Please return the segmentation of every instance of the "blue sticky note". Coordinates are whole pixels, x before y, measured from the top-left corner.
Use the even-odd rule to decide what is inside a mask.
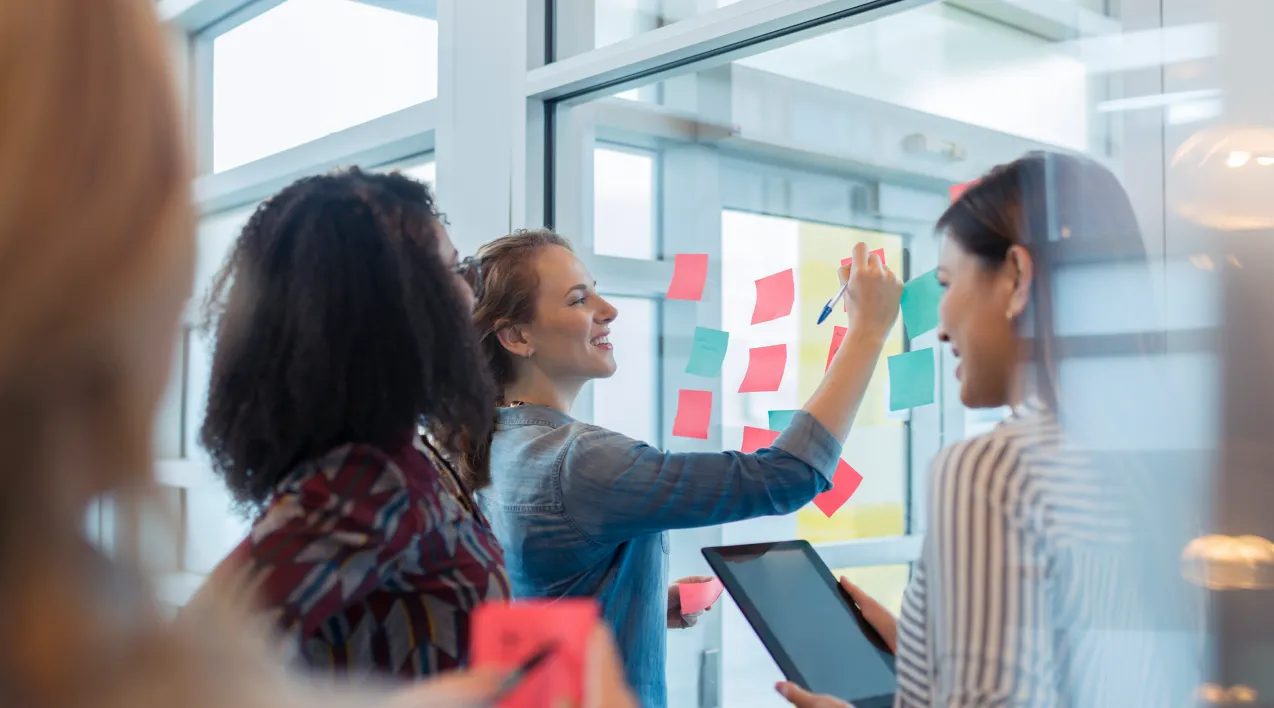
[[[931,404],[935,401],[935,364],[933,347],[902,353],[888,358],[890,402],[889,406],[890,412]]]
[[[790,425],[796,410],[772,410],[768,412],[768,426],[770,430],[782,432]]]
[[[914,278],[905,284],[901,298],[901,313],[908,337],[914,338],[935,328],[939,321],[938,312],[943,290],[936,277],[936,270],[932,270]]]
[[[690,358],[685,371],[689,374],[704,377],[717,377],[720,373],[727,349],[729,337],[729,333],[724,331],[696,326]]]

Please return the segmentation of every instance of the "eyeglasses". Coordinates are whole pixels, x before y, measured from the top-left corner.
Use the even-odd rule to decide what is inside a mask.
[[[479,294],[482,286],[482,270],[481,259],[471,256],[462,260],[453,268],[453,272],[464,280],[469,286],[475,295]]]

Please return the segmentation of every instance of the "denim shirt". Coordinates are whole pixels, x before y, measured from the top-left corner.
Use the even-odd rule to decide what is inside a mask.
[[[829,488],[842,445],[811,415],[799,411],[772,446],[755,452],[668,453],[615,432],[584,423],[544,406],[501,408],[491,451],[492,485],[480,494],[481,504],[503,549],[515,598],[595,597],[614,632],[629,680],[644,707],[663,708],[667,703],[665,678],[668,530],[708,526],[749,518],[792,513]]]

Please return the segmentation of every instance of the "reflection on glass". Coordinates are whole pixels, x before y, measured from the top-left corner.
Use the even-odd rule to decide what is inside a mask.
[[[713,388],[720,448],[738,449],[744,425],[767,427],[769,410],[798,408],[822,377],[832,326],[813,327],[818,311],[836,286],[834,267],[858,239],[884,249],[893,270],[911,277],[936,267],[940,242],[933,225],[951,201],[950,189],[1033,150],[1060,150],[1091,155],[1131,183],[1162,154],[1145,155],[1133,138],[1149,111],[1124,74],[1172,62],[1198,61],[1216,53],[1204,45],[1185,47],[1155,30],[1123,33],[1114,0],[1059,0],[1037,3],[986,3],[954,0],[925,3],[858,24],[838,23],[788,44],[759,44],[753,53],[638,85],[626,83],[617,95],[558,106],[557,163],[556,216],[596,214],[594,240],[604,249],[599,205],[604,185],[577,179],[597,167],[592,149],[651,154],[655,170],[656,258],[679,253],[709,253],[712,270],[703,302],[666,302],[666,341],[688,343],[668,356],[685,356],[695,324],[728,330],[731,338],[721,377],[706,384],[667,369],[661,397],[668,401],[681,388]],[[1056,302],[1061,335],[1085,342],[1058,365],[1080,411],[1106,411],[1079,422],[1104,429],[1123,411],[1106,396],[1110,377],[1138,377],[1188,388],[1182,401],[1202,390],[1204,357],[1182,354],[1179,361],[1151,363],[1122,349],[1124,335],[1203,326],[1214,308],[1205,272],[1183,260],[1166,262],[1150,283],[1165,293],[1149,314],[1124,294],[1148,292],[1142,268],[1105,264],[1083,254],[1064,266],[1066,292]],[[958,384],[945,364],[938,403],[901,421],[886,414],[887,369],[882,358],[843,455],[865,478],[852,500],[829,520],[812,507],[791,515],[730,524],[720,529],[724,545],[801,538],[823,543],[918,532],[906,525],[908,513],[923,510],[925,471],[941,446],[992,428],[1006,410],[966,412],[955,398]],[[723,704],[736,708],[781,704],[771,692],[774,667],[740,618],[723,610]],[[668,3],[585,0],[559,4],[558,29],[573,16],[588,48],[656,31]],[[738,394],[750,348],[781,343],[790,347],[783,384],[777,393]],[[792,315],[752,326],[755,280],[789,268],[794,269],[798,299]],[[1209,427],[1202,407],[1168,426],[1143,426],[1155,439],[1120,441],[1136,449],[1196,445]],[[897,610],[909,571],[903,566],[843,570],[890,608]],[[692,4],[696,12],[734,12],[711,1]],[[902,328],[891,335],[885,355],[902,351]],[[1168,365],[1190,367],[1187,375],[1159,376]],[[943,347],[929,332],[911,345]],[[1216,98],[1200,78],[1195,99]],[[1150,108],[1168,114],[1181,106],[1158,103]],[[1262,167],[1253,154],[1238,170]],[[698,696],[680,695],[673,701],[691,705]],[[564,10],[590,7],[586,17]],[[664,288],[667,281],[638,287]]]
[[[348,0],[289,0],[213,39],[213,172],[227,170],[437,96],[437,21]]]
[[[555,57],[560,60],[597,48],[608,46],[695,16],[704,14],[735,3],[740,0],[573,0],[573,2],[555,2]],[[781,0],[751,0],[754,5],[759,1],[768,4]]]
[[[436,162],[430,161],[414,166],[398,168],[401,173],[418,181],[428,184],[432,189],[436,189]]]
[[[1181,187],[1181,197],[1174,206],[1179,213],[1197,224],[1221,230],[1244,230],[1267,229],[1274,226],[1274,209],[1268,197],[1274,185],[1274,129],[1257,126],[1219,126],[1201,131],[1192,136],[1177,149],[1171,161],[1171,171]]]
[[[653,259],[656,255],[655,204],[655,158],[653,153],[633,150],[599,148],[594,151],[593,175],[594,179],[594,252],[599,255],[646,259]]]
[[[902,264],[902,236],[730,210],[722,214],[722,324],[732,337],[723,368],[722,417],[728,444],[734,444],[729,435],[745,426],[768,428],[768,411],[799,409],[823,380],[834,326],[848,324],[845,312],[834,313],[822,326],[815,323],[828,297],[836,291],[839,280],[836,271],[841,259],[850,256],[855,242],[864,241],[869,249],[884,248],[886,263]],[[898,325],[890,334],[842,455],[864,478],[853,498],[829,519],[813,504],[799,511],[793,520],[768,519],[758,522],[774,529],[783,524],[788,533],[774,538],[795,537],[818,543],[901,535],[904,531],[904,508],[906,477],[905,427],[901,421],[888,415],[886,357],[903,351],[902,327]],[[749,348],[787,343],[789,359],[779,392],[742,394],[736,392],[747,368]],[[795,270],[796,302],[790,316],[751,326],[756,280],[789,268]]]
[[[845,577],[875,599],[896,616],[900,613],[903,595],[910,578],[910,566],[906,564],[897,565],[852,567],[831,570],[835,578]]]
[[[594,397],[593,424],[625,434],[634,439],[655,445],[659,444],[658,425],[659,398],[658,307],[656,300],[633,297],[603,296],[617,308],[619,315],[611,327],[610,337],[618,370],[613,377],[594,381]]]
[[[1257,589],[1274,588],[1274,542],[1257,536],[1237,536],[1209,535],[1192,540],[1182,552],[1182,572],[1185,578],[1195,584],[1213,590]]]
[[[1247,706],[1256,703],[1259,694],[1256,689],[1242,684],[1237,684],[1227,688],[1223,686],[1211,683],[1206,683],[1199,686],[1195,692],[1195,698],[1200,706],[1207,707],[1230,707]]]
[[[735,64],[866,99],[1084,152],[1093,144],[1089,131],[1090,87],[1087,69],[1070,48],[998,21],[943,3],[936,3],[739,60]],[[926,142],[929,150],[949,138],[939,134]],[[1036,91],[1039,85],[1049,85],[1049,92]]]

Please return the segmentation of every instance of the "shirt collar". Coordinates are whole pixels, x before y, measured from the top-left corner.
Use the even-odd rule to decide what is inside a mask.
[[[501,407],[497,409],[497,420],[500,425],[521,425],[536,424],[558,427],[577,422],[571,416],[551,408],[540,405],[529,404],[510,407]]]

